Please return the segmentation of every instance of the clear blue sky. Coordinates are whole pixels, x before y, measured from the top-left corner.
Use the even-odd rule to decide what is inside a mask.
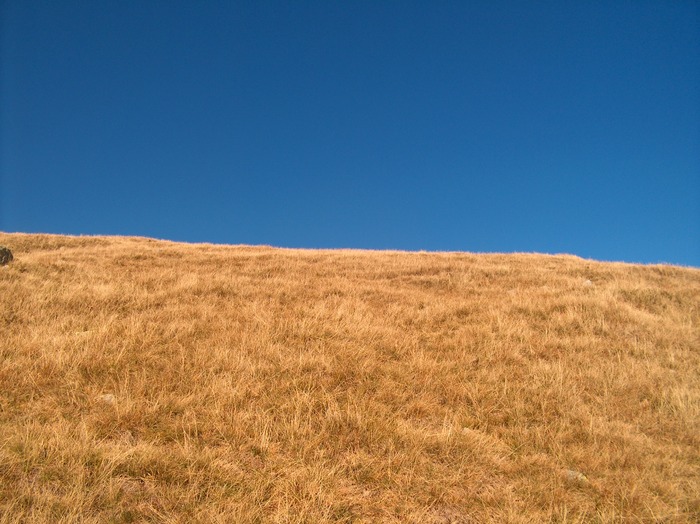
[[[258,244],[292,247],[351,247],[381,249],[569,253],[596,259],[700,265],[700,1],[378,1],[71,1],[1,0],[0,76],[0,231],[140,235],[181,241]]]

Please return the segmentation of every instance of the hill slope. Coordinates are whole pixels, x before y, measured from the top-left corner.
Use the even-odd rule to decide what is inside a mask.
[[[694,522],[700,518],[700,269],[601,263],[569,256],[440,254],[354,251],[323,251],[183,244],[136,238],[0,234],[0,243],[13,249],[15,261],[0,270],[0,522],[593,522]]]

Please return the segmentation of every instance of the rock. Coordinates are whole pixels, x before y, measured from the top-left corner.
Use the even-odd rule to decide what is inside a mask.
[[[590,483],[589,479],[583,473],[573,470],[566,470],[563,472],[567,481],[577,484],[582,485],[586,485]]]
[[[584,286],[587,287],[594,287],[594,285],[592,281],[590,280],[585,280],[583,283]]]
[[[9,248],[8,248],[4,246],[0,246],[0,266],[3,266],[7,264],[13,260],[13,256],[12,253]]]
[[[104,403],[109,404],[114,404],[115,402],[115,396],[112,394],[103,394],[98,396],[98,400],[99,400]]]
[[[440,508],[437,508],[432,511],[432,518],[431,522],[435,524],[468,524],[472,522],[472,519],[467,515],[455,508],[451,507],[444,507]]]

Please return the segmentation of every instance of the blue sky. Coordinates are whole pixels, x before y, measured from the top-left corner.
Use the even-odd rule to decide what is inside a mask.
[[[693,1],[344,1],[70,1],[0,0],[0,231],[138,235],[182,241],[320,248],[333,247],[448,251],[569,253],[596,259],[700,265],[700,3]]]

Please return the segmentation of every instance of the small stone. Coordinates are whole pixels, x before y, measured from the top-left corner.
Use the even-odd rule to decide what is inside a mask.
[[[436,524],[467,524],[473,521],[472,519],[461,511],[453,507],[442,507],[432,511],[432,521]]]
[[[103,394],[98,396],[98,400],[105,403],[110,405],[115,403],[115,396],[112,394]]]
[[[583,485],[589,484],[590,482],[588,478],[582,473],[574,470],[568,470],[568,469],[564,471],[564,475],[567,481]]]
[[[594,285],[592,281],[587,279],[587,280],[584,281],[583,284],[585,287],[594,287]]]
[[[8,248],[4,246],[0,246],[0,266],[3,266],[10,263],[13,259],[13,255],[9,248]]]

